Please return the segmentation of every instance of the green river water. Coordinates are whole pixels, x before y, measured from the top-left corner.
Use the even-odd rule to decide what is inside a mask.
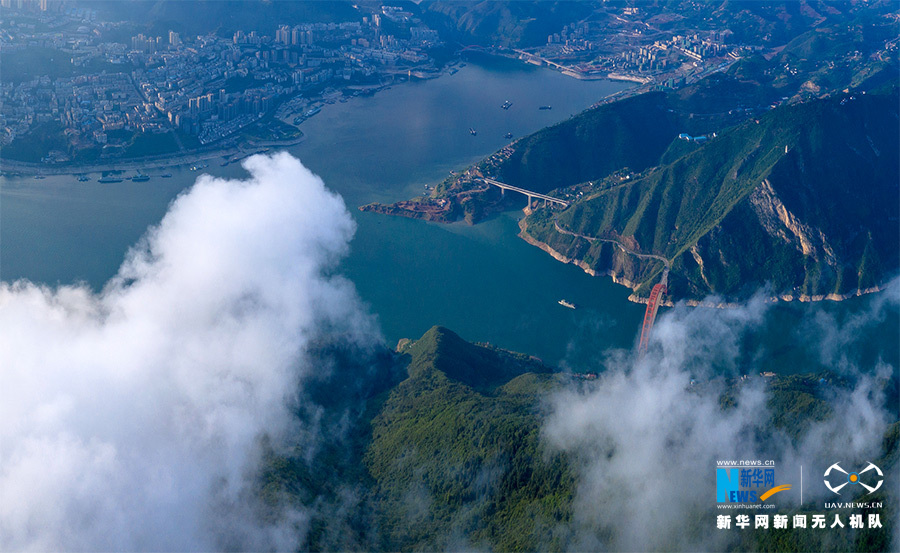
[[[561,120],[629,85],[611,81],[580,81],[546,70],[504,60],[468,65],[455,74],[428,81],[398,84],[371,97],[330,105],[301,125],[307,139],[289,150],[343,196],[359,227],[342,268],[378,320],[389,345],[404,337],[416,338],[435,323],[447,326],[466,338],[536,355],[548,362],[577,370],[599,370],[606,350],[633,347],[645,306],[626,301],[630,291],[605,278],[590,277],[572,265],[564,265],[516,237],[519,212],[508,212],[478,225],[441,225],[357,211],[357,206],[374,201],[392,202],[422,193],[424,185],[438,184],[452,170],[462,168],[504,146],[507,131],[518,137]],[[145,172],[154,177],[143,183],[100,184],[95,173],[90,182],[80,183],[71,176],[50,176],[43,180],[0,177],[0,278],[6,282],[21,278],[52,284],[85,281],[98,290],[115,272],[129,246],[151,225],[159,221],[172,198],[192,183],[198,174],[185,167]],[[842,324],[868,308],[871,297],[841,303],[780,305],[769,310],[764,326],[745,341],[751,351],[764,345],[768,355],[761,368],[789,372],[805,369],[818,353],[798,344],[795,329],[808,327],[818,317],[830,317]],[[854,346],[866,360],[883,359],[897,365],[898,316],[895,308],[869,330],[874,338]],[[220,167],[214,159],[205,172],[234,179],[246,175],[238,164]],[[574,311],[556,303],[564,298],[580,306]],[[508,111],[499,108],[506,99],[514,103]],[[163,171],[173,173],[172,179],[158,178]],[[538,110],[540,105],[553,105],[553,110]]]

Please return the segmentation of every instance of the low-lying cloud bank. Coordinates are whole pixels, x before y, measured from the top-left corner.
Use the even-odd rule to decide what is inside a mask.
[[[301,507],[264,517],[252,488],[260,453],[259,438],[268,434],[276,445],[288,433],[316,441],[316,432],[291,427],[304,379],[321,369],[309,356],[309,346],[326,334],[365,348],[378,342],[377,332],[349,282],[330,273],[346,251],[355,226],[340,197],[326,189],[321,180],[286,153],[270,157],[254,156],[243,163],[251,177],[241,181],[204,176],[174,201],[164,219],[128,255],[119,272],[98,295],[83,286],[44,287],[24,281],[0,284],[0,497],[0,550],[136,550],[293,549],[302,539],[308,517]]]
[[[884,293],[870,300],[867,308],[840,322],[820,313],[797,330],[798,338],[809,341],[809,351],[820,351],[821,363],[854,382],[848,388],[822,383],[820,392],[834,409],[829,421],[811,424],[800,439],[773,428],[765,384],[757,366],[742,366],[741,343],[747,332],[764,324],[766,312],[773,307],[758,297],[736,310],[693,309],[680,305],[659,319],[649,355],[637,361],[627,352],[611,352],[605,360],[606,369],[597,382],[581,389],[570,388],[551,396],[542,438],[553,449],[570,453],[577,475],[572,533],[575,549],[621,551],[722,550],[737,534],[715,530],[715,468],[717,460],[776,460],[776,484],[792,484],[793,490],[772,497],[781,509],[768,513],[783,513],[799,504],[799,466],[804,465],[804,505],[808,508],[827,497],[821,474],[832,463],[840,461],[847,466],[879,457],[886,425],[897,420],[897,413],[886,410],[885,384],[897,370],[883,361],[861,367],[845,354],[850,344],[865,338],[864,333],[900,305],[900,281],[895,280]],[[722,375],[738,379],[743,374],[754,375],[732,391]],[[720,401],[723,393],[732,393],[733,405],[724,409]],[[897,474],[887,474],[885,482],[896,482]]]

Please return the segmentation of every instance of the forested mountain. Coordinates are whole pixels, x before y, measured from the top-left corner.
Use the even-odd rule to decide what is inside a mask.
[[[435,326],[414,342],[402,341],[392,359],[378,353],[369,364],[354,361],[315,385],[311,403],[323,406],[299,415],[307,432],[316,427],[330,439],[317,450],[302,449],[289,456],[270,455],[260,484],[263,497],[273,507],[295,504],[309,516],[306,550],[379,550],[402,551],[484,549],[500,551],[526,550],[561,551],[578,548],[587,535],[599,543],[612,538],[608,529],[592,526],[574,513],[579,476],[576,457],[549,445],[545,432],[552,394],[579,389],[588,394],[604,383],[553,371],[533,357],[467,342],[448,329]],[[826,373],[767,378],[767,407],[772,417],[763,423],[765,432],[799,440],[813,423],[834,418],[834,395],[853,386],[847,379]],[[801,544],[809,550],[882,551],[891,536],[890,512],[884,511],[882,531],[730,535],[740,540],[742,549],[765,549],[772,540]],[[896,464],[898,423],[889,428],[877,463],[887,472]],[[725,384],[718,402],[722,414],[733,408],[742,379]],[[707,533],[686,529],[676,539],[703,544]],[[695,390],[678,393],[691,394],[718,393],[719,385],[698,383]],[[709,511],[687,514],[688,519],[716,515],[712,502]],[[892,383],[888,392],[893,398],[897,382]],[[885,407],[896,410],[896,399]]]
[[[893,276],[899,267],[897,235],[899,164],[897,90],[890,93],[849,95],[778,108],[729,130],[668,164],[657,166],[634,180],[585,196],[560,215],[540,211],[528,220],[528,233],[568,258],[581,260],[595,271],[612,273],[638,286],[651,284],[663,264],[626,254],[610,242],[590,241],[559,231],[618,241],[631,251],[658,254],[673,262],[670,291],[678,297],[701,297],[710,293],[740,295],[768,282],[778,294],[801,296],[841,295],[874,287]]]
[[[445,36],[461,44],[493,45],[519,47],[539,45],[545,43],[548,35],[559,31],[563,26],[590,16],[599,4],[592,2],[546,1],[541,2],[491,1],[429,0],[421,3],[423,18],[432,26],[439,29]]]

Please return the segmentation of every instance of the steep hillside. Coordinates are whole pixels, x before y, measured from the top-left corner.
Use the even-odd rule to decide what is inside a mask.
[[[387,530],[384,543],[389,550],[457,550],[475,545],[495,550],[562,550],[555,527],[569,520],[573,478],[562,455],[550,455],[539,445],[539,392],[553,387],[557,377],[524,371],[548,370],[532,359],[465,342],[450,331],[436,326],[404,351],[410,356],[409,378],[396,387],[373,422],[372,442],[365,456],[365,464],[377,484],[375,491],[379,513]],[[478,391],[469,384],[482,387],[489,383],[490,387]]]
[[[548,35],[557,32],[566,24],[583,19],[592,13],[594,6],[587,2],[544,1],[540,2],[492,1],[426,0],[420,4],[423,19],[431,26],[438,29],[443,36],[464,45],[475,44],[486,46],[497,45],[511,47],[535,46],[545,43]]]
[[[603,106],[539,131],[520,140],[511,156],[496,168],[500,179],[530,190],[544,192],[600,177],[626,167],[638,172],[656,164],[661,155],[684,126],[684,118],[667,109],[667,99],[665,93],[652,93],[641,95]]]
[[[619,277],[640,291],[646,290],[661,269],[663,263],[627,255],[611,242],[590,241],[565,232],[617,241],[630,251],[660,255],[674,262],[669,288],[675,297],[701,297],[708,294],[742,295],[770,282],[776,294],[815,297],[853,293],[879,285],[899,269],[897,233],[899,193],[897,90],[890,94],[845,96],[782,107],[730,130],[668,164],[655,168],[633,181],[583,197],[561,215],[541,211],[526,220],[528,235],[591,270]]]

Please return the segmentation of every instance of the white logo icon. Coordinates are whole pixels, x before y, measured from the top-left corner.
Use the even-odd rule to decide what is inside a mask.
[[[824,482],[828,489],[836,494],[840,495],[840,490],[849,484],[858,484],[870,492],[866,495],[873,493],[879,489],[883,482],[883,473],[879,467],[870,462],[863,471],[847,473],[838,463],[835,463],[828,468],[824,474],[825,478]],[[877,472],[879,479],[873,487],[861,482],[860,475],[873,469]],[[840,472],[846,474],[846,481],[837,486],[833,486],[828,478],[832,471]]]

